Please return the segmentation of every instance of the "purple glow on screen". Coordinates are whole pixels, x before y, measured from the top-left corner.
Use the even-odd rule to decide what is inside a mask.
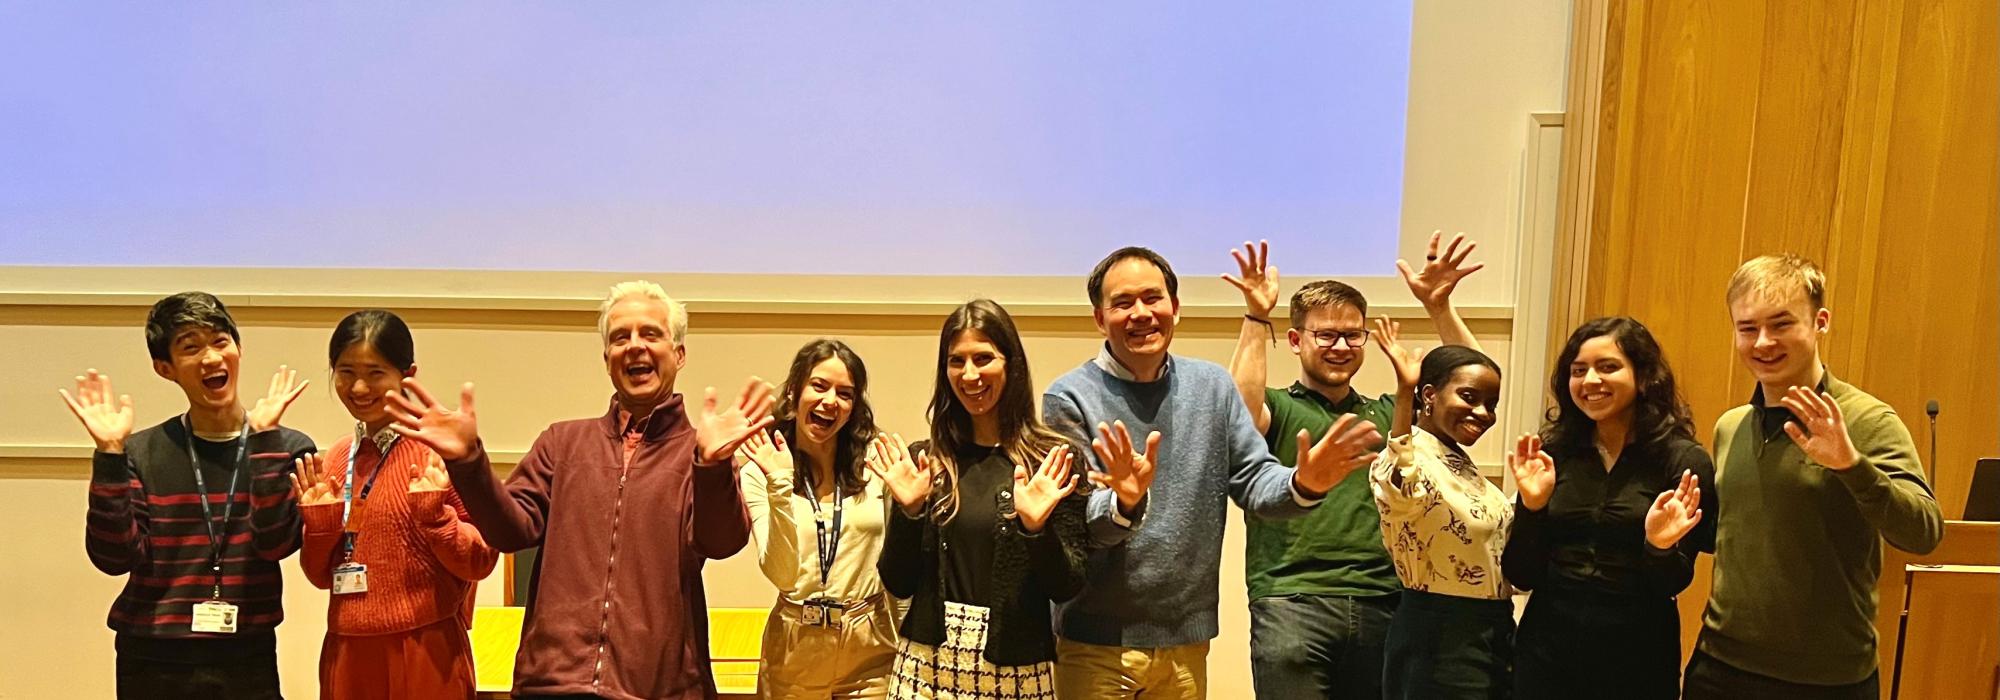
[[[1386,274],[1396,253],[1412,16],[1409,2],[1300,2],[746,3],[5,3],[0,18],[0,264],[327,267],[966,275],[1079,274],[1117,245],[1149,244],[1197,274],[1223,271],[1228,246],[1262,236],[1284,241],[1284,269],[1311,274]]]

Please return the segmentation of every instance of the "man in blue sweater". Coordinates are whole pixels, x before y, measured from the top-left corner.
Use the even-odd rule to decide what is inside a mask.
[[[1228,371],[1213,362],[1168,355],[1179,309],[1177,277],[1166,260],[1149,249],[1127,246],[1099,262],[1087,283],[1095,324],[1107,341],[1097,357],[1057,379],[1044,394],[1044,419],[1053,427],[1094,446],[1093,480],[1105,487],[1091,494],[1087,517],[1096,548],[1088,561],[1090,588],[1058,609],[1058,696],[1066,698],[1205,697],[1207,643],[1217,635],[1219,565],[1228,499],[1266,519],[1307,514],[1342,478],[1373,461],[1381,436],[1369,421],[1343,415],[1317,444],[1300,432],[1298,468],[1283,467],[1271,454],[1244,407]],[[1132,440],[1134,434],[1147,435],[1143,452]]]

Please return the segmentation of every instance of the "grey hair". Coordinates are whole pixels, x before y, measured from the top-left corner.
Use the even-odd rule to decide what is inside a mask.
[[[608,337],[610,311],[619,302],[629,298],[640,298],[656,300],[664,304],[669,312],[668,329],[675,347],[683,346],[688,325],[688,316],[685,306],[673,298],[657,283],[641,280],[619,282],[612,286],[600,306],[597,327],[601,341]]]

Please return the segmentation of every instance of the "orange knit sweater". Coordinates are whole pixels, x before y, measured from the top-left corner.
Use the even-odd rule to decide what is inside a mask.
[[[342,635],[375,635],[409,631],[456,615],[469,626],[475,584],[490,573],[499,557],[471,524],[455,491],[410,493],[409,483],[416,469],[439,458],[426,447],[405,438],[393,444],[385,461],[373,441],[363,441],[355,466],[355,498],[379,462],[383,471],[365,501],[355,502],[351,517],[359,533],[353,560],[368,567],[366,592],[332,596],[328,616],[329,632]],[[300,563],[312,585],[330,590],[334,568],[341,563],[342,507],[339,501],[300,507],[304,531]],[[346,460],[356,440],[350,435],[324,454],[324,464],[337,490],[345,482]]]

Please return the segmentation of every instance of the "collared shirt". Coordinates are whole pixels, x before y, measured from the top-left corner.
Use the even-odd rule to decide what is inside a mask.
[[[1381,521],[1382,534],[1404,588],[1469,598],[1500,600],[1509,598],[1512,591],[1502,572],[1502,558],[1513,515],[1512,504],[1499,488],[1486,479],[1463,453],[1445,444],[1426,430],[1413,427],[1411,434],[1394,438],[1370,470],[1371,484]]]
[[[1712,463],[1705,449],[1694,440],[1676,435],[1658,441],[1626,445],[1609,469],[1595,444],[1547,447],[1555,466],[1555,486],[1542,511],[1531,511],[1517,503],[1515,522],[1507,546],[1504,565],[1509,582],[1522,589],[1575,591],[1654,600],[1676,596],[1692,580],[1697,554],[1714,549],[1714,522],[1719,511]],[[1658,494],[1676,488],[1683,472],[1693,472],[1700,482],[1703,518],[1673,549],[1655,549],[1645,540],[1645,519]]]
[[[1298,519],[1272,520],[1246,516],[1246,581],[1251,599],[1292,594],[1366,596],[1390,594],[1400,590],[1393,563],[1383,544],[1379,517],[1364,470],[1359,471],[1337,485],[1314,512]],[[1353,390],[1337,403],[1299,382],[1285,389],[1267,388],[1264,398],[1272,416],[1264,440],[1280,463],[1297,466],[1296,434],[1305,429],[1313,440],[1321,439],[1339,416],[1352,414],[1375,425],[1386,436],[1393,415],[1394,401],[1392,396],[1370,397]]]

